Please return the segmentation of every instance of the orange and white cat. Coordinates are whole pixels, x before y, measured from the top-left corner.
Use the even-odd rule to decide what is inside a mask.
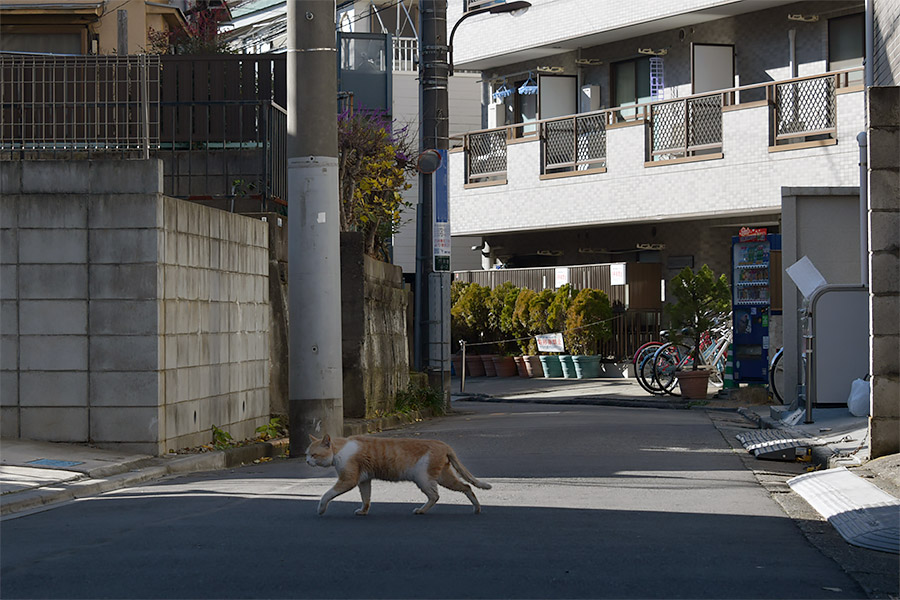
[[[470,486],[457,478],[457,474],[476,487],[483,489],[491,489],[490,485],[477,479],[463,466],[450,446],[437,440],[380,438],[365,436],[355,436],[348,438],[332,438],[326,434],[322,440],[310,435],[311,442],[306,452],[306,461],[310,466],[334,467],[338,475],[338,481],[321,498],[318,507],[318,514],[324,514],[330,501],[336,497],[359,486],[363,505],[356,511],[356,515],[366,515],[370,507],[371,479],[398,481],[402,480],[415,482],[428,499],[426,503],[415,510],[414,514],[425,514],[438,500],[438,484],[450,489],[464,493],[473,504],[475,513],[480,513],[481,506]]]

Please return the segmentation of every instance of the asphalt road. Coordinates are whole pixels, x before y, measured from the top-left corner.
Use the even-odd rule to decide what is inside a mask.
[[[578,407],[461,403],[456,406],[468,412],[382,435],[430,437],[451,443],[468,469],[494,486],[492,490],[475,490],[485,510],[476,516],[464,495],[443,489],[438,504],[424,517],[411,514],[425,498],[412,483],[373,482],[370,515],[354,516],[360,498],[356,489],[334,501],[323,518],[316,515],[317,498],[334,482],[333,471],[309,467],[301,460],[282,460],[231,470],[177,478],[81,500],[51,510],[2,522],[0,533],[0,597],[5,598],[544,598],[863,598],[866,594],[838,565],[815,548],[741,461],[704,412],[585,406]]]

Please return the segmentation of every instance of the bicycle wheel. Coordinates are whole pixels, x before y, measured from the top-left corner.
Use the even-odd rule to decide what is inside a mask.
[[[636,378],[641,387],[647,392],[654,395],[658,395],[662,394],[662,390],[656,389],[656,382],[654,381],[652,363],[653,358],[652,355],[645,356],[635,371]]]
[[[771,362],[768,375],[769,381],[769,385],[774,397],[779,403],[784,404],[784,370],[782,358],[784,349],[780,348],[775,354]]]
[[[636,378],[638,375],[638,370],[643,361],[646,356],[651,355],[662,345],[662,342],[656,341],[644,343],[636,352],[633,357],[632,362],[634,366],[635,374]]]
[[[690,358],[690,349],[684,345],[671,342],[659,347],[653,358],[653,373],[656,384],[655,388],[661,390],[661,393],[676,396],[681,395],[674,391],[677,380],[677,369],[689,368],[693,364]]]

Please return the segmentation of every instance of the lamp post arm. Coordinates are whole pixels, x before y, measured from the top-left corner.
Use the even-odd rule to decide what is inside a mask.
[[[453,48],[453,39],[456,31],[460,24],[469,17],[490,12],[490,7],[486,7],[468,12],[461,17],[453,26],[449,37],[448,46],[449,57],[448,58],[449,74],[451,77],[454,73]]]

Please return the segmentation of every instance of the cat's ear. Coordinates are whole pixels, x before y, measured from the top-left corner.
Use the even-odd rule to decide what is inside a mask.
[[[319,439],[310,434],[309,435],[310,440],[312,443],[316,443],[320,441]]]
[[[326,434],[322,440],[322,445],[326,447],[330,447],[331,443],[331,440],[330,435]]]

